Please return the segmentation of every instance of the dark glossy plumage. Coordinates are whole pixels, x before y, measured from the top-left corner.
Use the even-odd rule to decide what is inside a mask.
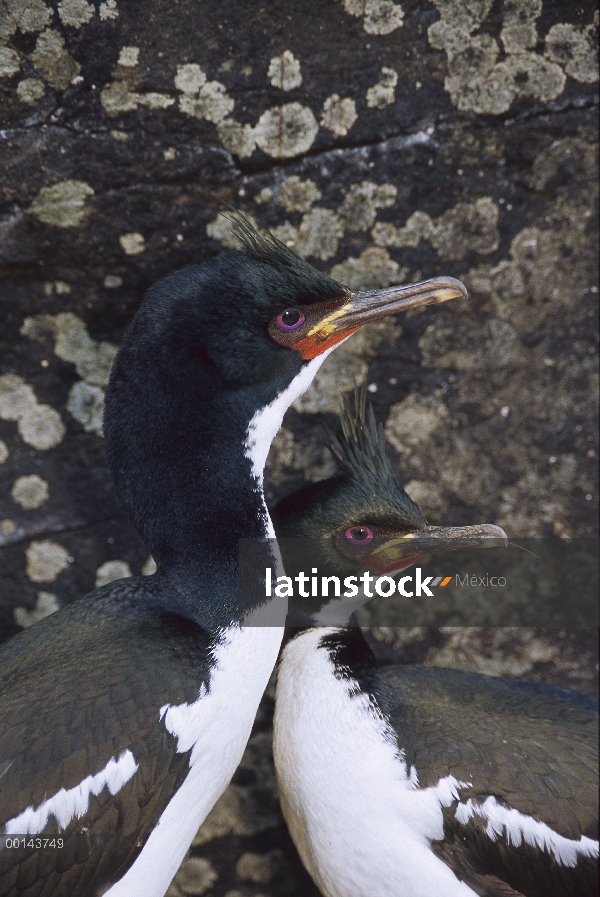
[[[238,540],[270,536],[271,528],[262,490],[262,475],[268,449],[287,407],[307,389],[327,351],[365,322],[405,308],[464,296],[464,287],[451,278],[357,295],[311,267],[274,238],[257,234],[242,216],[235,217],[240,250],[164,278],[147,292],[115,358],[106,395],[104,426],[108,463],[117,492],[157,563],[156,574],[95,591],[0,648],[0,820],[10,834],[89,833],[108,837],[106,847],[29,855],[13,851],[0,854],[1,897],[135,897],[162,897],[197,829],[235,771],[279,649],[283,626],[244,625],[249,614],[265,601],[264,589],[239,591]],[[267,545],[265,563],[276,563]]]
[[[360,629],[334,626],[301,632],[285,649],[281,660],[275,719],[275,757],[285,816],[307,867],[327,897],[392,897],[389,878],[384,885],[377,874],[391,853],[399,866],[411,844],[400,835],[406,826],[432,825],[419,815],[418,802],[405,818],[401,793],[396,791],[404,769],[421,791],[444,792],[444,779],[455,781],[455,797],[438,806],[444,835],[430,839],[431,857],[411,885],[396,880],[393,894],[432,897],[426,883],[438,856],[473,893],[487,897],[591,897],[597,893],[597,852],[577,851],[578,840],[598,838],[598,701],[592,697],[545,685],[418,666],[379,667]],[[278,505],[274,517],[277,533],[292,539],[318,533],[319,571],[328,574],[360,573],[371,558],[353,561],[339,551],[340,535],[350,525],[374,528],[384,522],[391,532],[419,532],[426,524],[395,478],[363,393],[343,409],[340,433],[329,440],[341,470],[336,477],[294,493]],[[359,730],[378,741],[377,719],[386,727],[382,742],[395,746],[398,770],[385,782],[378,782],[381,814],[388,821],[370,855],[365,857],[366,829],[378,823],[372,794],[362,794],[362,802],[348,807],[347,794],[365,757],[360,741],[350,750]],[[326,599],[297,599],[296,619],[315,620]],[[349,869],[350,884],[338,890],[329,868]],[[367,863],[373,871],[365,892],[358,881]],[[340,827],[334,834],[318,820],[340,818]],[[339,682],[345,686],[345,711],[340,705]],[[316,656],[322,653],[329,661],[328,674]],[[313,770],[321,755],[324,769]]]
[[[107,393],[104,428],[109,466],[118,494],[159,565],[155,576],[129,579],[95,591],[16,637],[0,648],[0,820],[5,823],[53,802],[63,807],[75,798],[57,798],[119,762],[138,765],[128,780],[89,794],[86,810],[60,826],[55,815],[34,824],[35,833],[60,833],[65,839],[81,830],[107,836],[106,848],[40,852],[4,851],[0,854],[0,895],[13,897],[93,897],[117,880],[133,863],[167,805],[190,772],[191,750],[178,750],[178,739],[166,728],[163,707],[191,704],[214,684],[215,657],[226,630],[240,621],[237,565],[239,537],[265,536],[267,524],[264,501],[247,444],[249,421],[290,384],[306,364],[299,354],[271,340],[267,330],[271,318],[299,300],[306,306],[345,295],[345,289],[312,268],[272,238],[261,238],[240,218],[241,250],[167,277],[149,290],[116,356]],[[248,706],[249,726],[256,709]]]
[[[0,802],[4,819],[14,818],[28,806],[38,806],[61,789],[75,789],[87,776],[105,768],[109,760],[130,749],[140,769],[114,796],[106,789],[90,799],[88,812],[62,830],[52,816],[44,830],[45,836],[61,835],[66,845],[63,851],[0,851],[0,893],[9,897],[25,894],[94,895],[125,871],[189,770],[189,752],[177,753],[177,741],[160,722],[158,708],[166,704],[195,701],[200,683],[210,683],[209,634],[197,624],[150,606],[148,581],[114,583],[73,605],[68,620],[77,631],[76,654],[73,643],[64,639],[64,623],[59,615],[51,616],[44,627],[35,626],[2,647],[2,718],[10,721],[0,737]],[[93,850],[75,849],[69,839],[82,831],[82,824],[87,831],[106,834],[105,842],[96,842]],[[30,879],[34,890],[23,886]]]

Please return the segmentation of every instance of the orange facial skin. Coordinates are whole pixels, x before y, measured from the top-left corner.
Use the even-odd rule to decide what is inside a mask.
[[[375,575],[381,576],[393,572],[399,572],[430,555],[425,554],[394,561],[389,559],[386,564],[385,557],[378,557],[376,553],[363,559],[362,562],[369,571]]]
[[[323,340],[317,339],[315,335],[308,335],[297,342],[294,346],[294,350],[300,353],[301,357],[306,361],[313,359],[324,352],[331,347],[339,343],[361,328],[357,326],[347,331],[335,334]]]

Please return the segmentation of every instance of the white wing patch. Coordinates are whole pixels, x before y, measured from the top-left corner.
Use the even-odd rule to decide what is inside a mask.
[[[223,633],[222,641],[215,650],[209,690],[202,686],[195,702],[161,706],[159,715],[166,728],[177,740],[177,753],[190,752],[190,770],[178,790],[174,793],[139,855],[127,873],[107,891],[104,897],[163,897],[201,823],[225,789],[239,764],[255,718],[257,708],[278,655],[284,629],[273,626],[265,627],[233,627]]]
[[[475,804],[471,798],[457,807],[455,817],[459,823],[465,824],[475,815],[487,821],[486,834],[494,841],[504,836],[508,845],[518,847],[524,842],[552,854],[559,864],[570,867],[576,866],[579,855],[594,857],[598,857],[599,851],[598,842],[584,836],[577,840],[570,839],[558,834],[546,824],[538,821],[532,817],[521,813],[517,809],[503,807],[497,802],[495,797],[490,796],[481,804]]]
[[[111,758],[103,769],[93,776],[88,776],[74,788],[61,790],[35,808],[30,807],[6,823],[5,834],[38,834],[44,830],[51,816],[55,817],[60,828],[64,830],[73,818],[80,818],[86,814],[89,808],[90,795],[98,796],[106,786],[112,795],[116,795],[133,776],[138,769],[138,765],[131,751],[125,750],[118,759]]]

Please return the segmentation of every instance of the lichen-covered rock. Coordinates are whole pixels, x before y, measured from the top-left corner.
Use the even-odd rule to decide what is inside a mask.
[[[270,502],[335,470],[319,428],[334,421],[340,390],[365,380],[399,474],[432,523],[500,522],[511,536],[582,537],[597,534],[596,350],[597,280],[597,14],[589,3],[541,0],[426,0],[411,4],[380,0],[312,0],[256,5],[240,27],[240,0],[148,0],[143,15],[119,0],[6,0],[0,22],[0,109],[2,140],[0,275],[0,637],[5,638],[113,576],[154,572],[147,551],[118,503],[106,470],[102,440],[103,394],[116,348],[146,288],[161,276],[236,247],[222,200],[353,289],[367,289],[444,274],[463,278],[471,298],[366,327],[333,353],[306,395],[290,410],[269,458],[265,485]],[[171,886],[177,897],[203,886],[213,897],[262,890],[274,897],[317,897],[281,825],[268,758],[270,697],[266,698],[241,772],[200,831],[183,876]],[[523,676],[594,690],[594,654],[584,638],[564,631],[437,631],[417,627],[372,639],[379,655]],[[265,885],[257,880],[262,863],[273,875]],[[283,850],[272,870],[264,858]]]

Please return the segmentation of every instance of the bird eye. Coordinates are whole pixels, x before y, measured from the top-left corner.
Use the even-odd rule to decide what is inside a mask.
[[[358,545],[367,545],[373,538],[373,533],[369,528],[362,526],[354,526],[346,530],[345,537],[352,543]]]
[[[305,321],[305,316],[297,309],[292,309],[286,310],[279,315],[276,320],[279,327],[285,330],[289,330],[296,329],[302,325]]]

